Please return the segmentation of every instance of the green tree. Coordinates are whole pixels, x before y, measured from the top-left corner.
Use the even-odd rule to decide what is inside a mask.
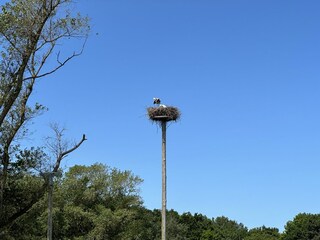
[[[26,185],[22,191],[19,182],[23,175],[37,177],[35,173],[37,163],[43,159],[35,156],[40,153],[39,149],[26,149],[24,153],[17,142],[28,134],[26,124],[34,117],[46,110],[40,103],[30,107],[28,101],[33,91],[35,83],[41,78],[51,74],[61,68],[73,58],[81,54],[82,48],[77,52],[65,53],[63,58],[58,48],[64,39],[73,39],[86,38],[89,29],[88,24],[88,19],[78,14],[72,14],[68,7],[72,0],[10,0],[3,4],[0,11],[0,236],[20,217],[28,212],[41,198],[45,194],[46,183],[44,178],[42,184]],[[69,153],[76,149],[85,139],[84,137],[79,143],[69,148],[60,148],[56,157],[53,171],[58,171],[62,159]],[[20,194],[21,198],[19,200],[21,204],[15,207],[11,202],[16,202],[15,197]],[[51,61],[53,55],[57,55],[56,65]],[[18,189],[21,193],[12,193],[10,189]],[[28,172],[24,171],[27,167],[34,169]],[[28,187],[30,192],[36,192],[32,196],[28,193]],[[52,69],[48,66],[47,62],[51,62]]]
[[[139,206],[141,205],[142,201],[141,197],[139,195],[139,189],[137,186],[142,183],[142,179],[133,175],[131,171],[121,171],[115,168],[112,168],[102,164],[95,164],[88,167],[89,166],[76,165],[70,168],[66,174],[61,186],[66,204],[71,204],[85,208],[91,208],[92,206],[101,205],[112,210],[129,208]]]
[[[5,240],[11,240],[43,239],[43,236],[46,236],[46,222],[47,216],[42,215],[46,212],[47,206],[47,201],[43,198],[35,204],[28,212],[29,213],[23,215],[11,223],[9,227],[4,229],[0,235],[0,239]],[[22,177],[9,178],[10,190],[7,191],[5,200],[6,212],[14,212],[22,206],[23,208],[25,199],[31,199],[38,194],[38,189],[43,185],[43,179],[32,176],[26,175]]]
[[[126,225],[125,230],[121,234],[119,239],[128,240],[153,240],[160,239],[161,219],[161,215],[160,210],[155,210],[151,211],[143,207],[140,207],[132,209],[133,216],[132,220]]]
[[[186,239],[195,240],[199,240],[203,232],[209,229],[212,223],[212,221],[205,216],[201,214],[195,213],[193,216],[191,213],[187,212],[188,213],[183,213],[180,218],[180,223],[187,227],[187,234]]]
[[[167,212],[167,233],[168,239],[173,240],[184,240],[189,238],[187,238],[188,232],[188,226],[183,223],[182,222],[180,216],[177,211],[171,210]]]
[[[282,235],[281,239],[284,240],[316,240],[320,239],[320,214],[316,214],[300,213],[291,221],[290,221],[286,224],[284,233]]]
[[[248,235],[243,239],[246,240],[279,240],[281,235],[279,232],[280,231],[276,228],[269,228],[264,226],[262,227],[256,228],[249,230]]]
[[[66,234],[66,238],[70,239],[76,237],[80,239],[111,239],[130,239],[132,227],[137,224],[136,221],[139,217],[139,208],[141,208],[142,202],[139,192],[138,186],[142,181],[139,177],[135,176],[129,171],[123,171],[100,164],[95,164],[91,166],[83,166],[77,165],[69,169],[60,185],[61,194],[59,198],[60,202],[56,208],[60,210],[63,218],[58,219],[57,225],[59,230],[62,228]],[[145,228],[140,228],[139,232],[136,228],[134,232],[143,236]]]
[[[222,216],[223,217],[218,217],[212,221],[212,225],[210,229],[204,231],[200,239],[203,240],[236,240],[243,239],[247,234],[247,229],[244,225],[240,223],[240,224],[234,221]]]
[[[56,178],[55,182],[53,198],[53,239],[66,239],[101,240],[105,239],[116,240],[126,240],[133,239],[154,240],[157,229],[157,221],[154,216],[153,212],[142,207],[142,201],[139,195],[139,185],[142,181],[139,177],[135,176],[129,171],[123,171],[100,164],[95,164],[91,166],[76,166],[72,167],[60,178]],[[42,239],[46,236],[47,218],[47,201],[44,197],[34,205],[27,214],[23,215],[12,224],[10,229],[10,234],[4,234],[1,239],[12,239],[19,240],[36,239]],[[41,178],[28,177],[19,183],[24,190],[26,184],[39,185],[43,183]],[[34,194],[34,192],[28,194]]]

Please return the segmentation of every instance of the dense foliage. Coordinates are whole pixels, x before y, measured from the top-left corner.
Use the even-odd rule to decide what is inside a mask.
[[[285,227],[285,230],[281,239],[282,240],[320,240],[320,214],[313,214],[301,213],[296,216],[293,220],[294,221],[289,221]]]
[[[55,178],[54,186],[53,233],[53,239],[66,239],[101,240],[105,239],[116,240],[153,240],[160,239],[161,221],[161,210],[149,210],[144,207],[139,192],[139,186],[143,180],[128,171],[123,171],[100,164],[95,164],[91,166],[84,166],[76,165],[60,177]],[[263,226],[249,230],[242,224],[223,216],[211,219],[201,214],[184,213],[180,214],[173,210],[169,210],[167,214],[167,232],[169,240],[296,240],[312,240],[320,239],[320,214],[300,214],[286,224],[284,233],[280,234],[278,229]],[[45,196],[31,208],[29,212],[18,219],[2,234],[1,239],[14,239],[19,240],[36,239],[45,239],[47,226],[47,196]],[[17,202],[15,207],[19,207],[18,200],[18,193],[28,185],[28,189],[36,189],[40,179],[30,173],[25,173],[22,181],[18,180],[12,185],[16,187],[17,193],[11,199]],[[31,190],[30,195],[35,194]]]

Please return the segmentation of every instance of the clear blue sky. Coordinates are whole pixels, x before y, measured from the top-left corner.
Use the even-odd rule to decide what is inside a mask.
[[[320,43],[320,2],[316,0],[303,1],[291,0],[223,0],[152,0],[78,0],[77,9],[91,17],[92,31],[83,55],[55,74],[40,81],[36,87],[34,99],[49,107],[49,112],[35,120],[34,142],[49,133],[49,122],[58,122],[67,128],[69,138],[78,139],[86,132],[88,139],[84,145],[64,162],[65,166],[80,164],[88,165],[99,162],[124,170],[128,169],[145,180],[140,189],[145,206],[151,209],[161,207],[161,130],[146,119],[146,108],[152,105],[152,97],[160,97],[164,104],[178,106],[182,113],[182,120],[169,126],[167,134],[168,208],[181,212],[202,213],[209,217],[226,216],[251,228],[264,225],[278,228],[282,231],[285,224],[300,212],[320,213]],[[65,44],[65,48],[72,49],[73,44]]]

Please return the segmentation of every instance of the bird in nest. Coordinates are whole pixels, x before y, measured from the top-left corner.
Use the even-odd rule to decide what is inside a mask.
[[[161,102],[160,98],[153,98],[153,104],[155,104],[159,105]]]
[[[153,98],[153,104],[158,105],[160,107],[166,108],[166,105],[162,104],[161,105],[161,101],[160,98]]]

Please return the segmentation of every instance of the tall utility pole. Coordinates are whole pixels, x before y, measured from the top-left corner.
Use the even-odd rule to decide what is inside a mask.
[[[160,99],[154,97],[154,103],[159,105],[156,107],[151,107],[147,108],[149,119],[155,122],[161,126],[162,130],[162,208],[161,215],[162,219],[161,226],[161,240],[166,240],[166,220],[167,198],[167,186],[166,163],[166,138],[167,122],[172,121],[177,121],[180,117],[180,112],[178,108],[166,106],[160,104]]]
[[[47,229],[47,240],[52,240],[52,232],[53,234],[52,225],[52,217],[53,199],[53,185],[54,187],[53,177],[62,174],[59,172],[54,172],[50,171],[50,172],[41,173],[41,174],[48,182],[48,210]]]
[[[162,129],[162,224],[161,228],[162,236],[162,240],[166,240],[166,215],[167,195],[167,186],[166,163],[166,121],[162,121],[161,123]]]
[[[47,236],[47,240],[52,240],[52,208],[53,202],[52,198],[53,192],[53,177],[54,173],[53,172],[49,172],[48,175],[48,223]]]

